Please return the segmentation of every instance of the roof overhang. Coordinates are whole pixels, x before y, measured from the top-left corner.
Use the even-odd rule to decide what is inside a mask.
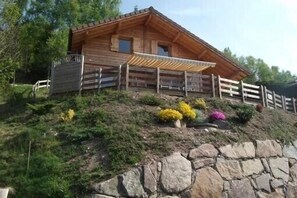
[[[210,67],[215,67],[215,63],[201,61],[179,58],[162,56],[149,54],[135,52],[132,56],[128,61],[127,63],[128,65],[137,66],[143,67],[158,68],[166,70],[184,71],[195,72],[200,72]]]
[[[123,30],[132,28],[141,25],[154,29],[167,37],[172,43],[176,43],[184,47],[192,52],[196,55],[198,60],[203,61],[216,62],[216,68],[210,68],[205,71],[206,74],[213,74],[234,80],[241,80],[251,74],[249,70],[243,67],[238,63],[231,59],[215,48],[203,40],[187,30],[164,15],[156,10],[152,7],[149,8],[145,9],[122,15],[112,18],[102,20],[98,22],[71,28],[69,38],[69,50],[73,53],[77,53],[77,51],[81,50],[83,43],[94,38],[110,34],[117,34]]]

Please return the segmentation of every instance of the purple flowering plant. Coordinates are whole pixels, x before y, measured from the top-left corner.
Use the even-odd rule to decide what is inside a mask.
[[[217,120],[226,120],[226,117],[224,113],[220,111],[216,111],[212,112],[209,116],[210,120],[212,121]]]

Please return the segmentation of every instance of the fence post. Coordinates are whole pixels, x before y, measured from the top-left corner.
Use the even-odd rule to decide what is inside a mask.
[[[156,91],[159,95],[160,89],[160,69],[161,68],[157,67],[156,72],[157,83],[156,87]]]
[[[130,65],[126,64],[126,86],[125,84],[126,90],[128,90],[129,84],[129,66]]]
[[[187,71],[184,71],[184,92],[185,96],[188,96],[187,81]]]
[[[245,99],[244,90],[244,85],[242,79],[240,82],[241,94],[242,98],[242,102],[245,103]]]
[[[83,81],[84,67],[84,57],[85,56],[81,55],[81,71],[80,75],[79,90],[79,95],[81,95],[83,85]]]
[[[49,87],[49,79],[47,79],[46,86],[47,90]]]
[[[218,84],[218,94],[220,99],[222,99],[221,86],[221,81],[220,83],[221,79],[220,81],[220,75],[217,76]]]
[[[277,106],[275,94],[275,91],[272,92],[273,100],[274,107],[276,110]]]
[[[100,68],[97,75],[98,79],[98,91],[99,93],[101,89],[102,79],[102,68]]]
[[[264,92],[265,102],[265,106],[268,107],[269,107],[268,99],[267,96],[268,98],[267,93],[267,89],[265,85],[264,87]]]
[[[292,97],[292,101],[293,111],[296,115],[296,101],[294,97]]]
[[[261,96],[262,102],[263,107],[265,107],[266,103],[265,105],[265,101],[264,88],[262,84],[260,87]]]
[[[122,65],[120,65],[118,69],[118,85],[117,89],[120,90],[121,90],[121,73]]]
[[[287,111],[286,104],[286,97],[284,96],[282,96],[282,106],[284,111]]]
[[[216,96],[215,93],[216,95],[215,90],[215,78],[214,74],[211,74],[211,79],[212,93],[212,97],[215,97]]]

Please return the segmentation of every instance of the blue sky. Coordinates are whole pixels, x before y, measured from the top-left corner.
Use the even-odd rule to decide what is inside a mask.
[[[218,49],[222,51],[225,47],[229,47],[234,54],[247,56],[251,55],[257,58],[261,58],[270,66],[274,65],[279,67],[284,70],[288,70],[297,76],[297,0],[250,0],[246,1],[240,0],[122,0],[121,12],[125,13],[133,11],[136,4],[139,10],[145,8],[152,6],[159,11],[168,17]]]

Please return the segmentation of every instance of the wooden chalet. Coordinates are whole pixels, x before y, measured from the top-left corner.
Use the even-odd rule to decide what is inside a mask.
[[[217,76],[234,80],[241,80],[247,76],[249,72],[236,63],[229,59],[218,50],[162,14],[152,7],[141,10],[93,23],[72,28],[69,33],[69,54],[66,58],[54,63],[52,70],[51,94],[90,89],[99,89],[113,85],[119,89],[126,89],[136,87],[138,91],[140,88],[147,89],[155,89],[159,93],[160,89],[179,90],[183,92],[201,92],[210,91],[215,88],[214,82]]]

